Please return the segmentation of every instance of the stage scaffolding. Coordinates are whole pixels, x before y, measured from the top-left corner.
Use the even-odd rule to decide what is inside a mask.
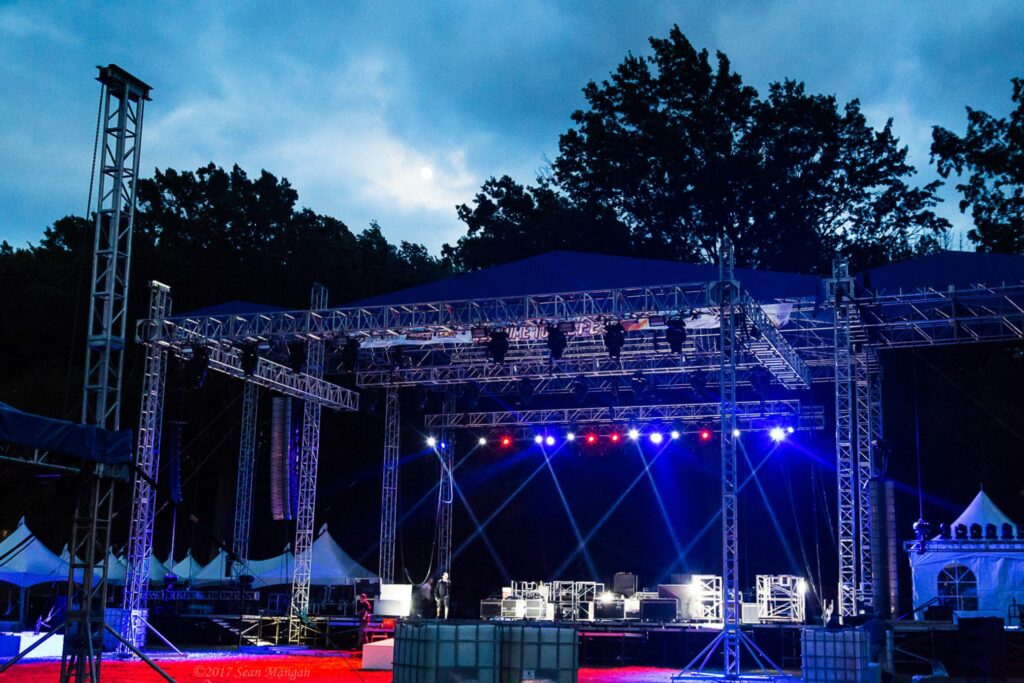
[[[784,390],[799,390],[821,382],[835,386],[840,571],[838,612],[843,619],[872,608],[871,508],[867,482],[875,475],[882,436],[879,352],[887,349],[1024,339],[1024,281],[942,287],[865,290],[840,261],[818,295],[758,301],[735,278],[727,241],[716,281],[418,303],[336,307],[311,310],[176,317],[161,323],[141,321],[139,339],[177,354],[198,343],[210,349],[210,367],[269,389],[346,411],[357,409],[356,393],[259,358],[255,374],[244,374],[240,351],[247,345],[305,339],[323,343],[325,374],[353,372],[360,390],[384,390],[386,397],[380,560],[381,580],[394,578],[394,543],[397,512],[400,389],[413,386],[445,393],[445,408],[424,418],[440,447],[442,501],[450,479],[455,430],[619,423],[662,424],[689,433],[710,422],[718,424],[722,452],[723,604],[726,673],[735,678],[739,669],[738,551],[735,504],[736,430],[760,429],[776,420],[803,429],[824,427],[822,409],[790,399],[739,402],[737,389],[755,393],[766,377]],[[582,381],[589,392],[628,394],[634,379],[643,378],[655,390],[688,389],[696,399],[675,405],[644,402],[637,395],[615,407],[568,407],[480,412],[456,409],[450,399],[468,386],[493,398],[516,393],[527,380],[535,396],[576,393]],[[552,359],[546,345],[546,327],[558,322],[573,326],[562,359]],[[631,323],[618,359],[610,357],[601,336],[607,322]],[[490,329],[509,329],[510,343],[504,362],[494,362],[485,346]],[[686,334],[680,352],[672,353],[664,332],[666,319],[685,322]],[[450,538],[450,503],[438,517],[440,545]],[[344,350],[352,339],[360,345],[354,369]],[[441,550],[438,569],[448,568]]]

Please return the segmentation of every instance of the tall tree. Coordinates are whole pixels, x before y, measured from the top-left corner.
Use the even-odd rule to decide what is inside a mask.
[[[735,243],[738,263],[752,267],[826,272],[834,255],[847,254],[858,268],[909,255],[921,239],[941,234],[949,223],[934,213],[938,181],[918,188],[907,181],[916,171],[907,161],[907,149],[893,136],[891,119],[878,131],[868,125],[856,99],[841,108],[834,97],[808,94],[802,84],[790,80],[772,84],[764,99],[734,72],[726,55],[696,50],[676,26],[665,39],[651,38],[651,56],[628,55],[606,81],[588,83],[583,91],[588,107],[572,113],[573,127],[561,136],[550,179],[530,188],[517,187],[512,179],[488,180],[473,209],[459,208],[469,232],[450,253],[464,265],[483,266],[493,259],[479,257],[499,233],[517,245],[503,252],[506,260],[549,247],[549,206],[616,223],[627,231],[630,238],[602,245],[598,234],[573,236],[573,244],[587,244],[587,248],[689,260],[714,261],[718,236],[725,230]],[[543,190],[558,200],[542,205],[535,197]],[[492,205],[502,210],[498,222]]]
[[[1012,97],[1015,107],[1007,118],[996,118],[983,111],[967,108],[968,128],[965,136],[961,137],[942,127],[933,128],[932,158],[942,176],[968,174],[966,182],[956,185],[961,195],[960,208],[963,213],[970,209],[974,224],[968,235],[979,251],[1024,254],[1024,79],[1014,77]]]

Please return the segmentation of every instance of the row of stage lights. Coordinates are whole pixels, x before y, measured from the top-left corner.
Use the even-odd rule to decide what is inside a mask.
[[[655,430],[643,435],[638,428],[630,428],[624,434],[617,431],[612,431],[603,435],[595,431],[587,431],[579,435],[574,431],[567,431],[564,436],[564,441],[570,443],[580,442],[589,446],[595,445],[603,438],[614,445],[623,441],[638,442],[644,435],[651,444],[660,445],[667,439],[675,441],[682,437],[682,433],[675,429],[665,432]],[[796,430],[791,426],[774,426],[767,431],[769,438],[776,443],[780,443]],[[538,445],[555,446],[559,441],[558,437],[549,433],[533,435],[533,442]],[[498,437],[495,444],[503,448],[512,447],[517,441],[513,436],[505,434]],[[698,441],[706,443],[713,439],[715,433],[709,428],[702,428],[696,434]],[[431,448],[446,448],[447,444],[433,436],[427,436],[426,445]],[[492,443],[487,437],[481,436],[478,440],[478,446],[485,447]],[[741,431],[737,428],[732,435],[737,438],[741,436]]]

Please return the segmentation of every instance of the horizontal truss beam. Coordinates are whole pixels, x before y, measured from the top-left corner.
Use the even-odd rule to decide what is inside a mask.
[[[460,412],[429,414],[425,416],[425,426],[429,429],[484,429],[530,425],[585,425],[599,423],[621,423],[640,424],[656,422],[679,423],[681,427],[691,426],[697,428],[720,418],[720,403],[691,403],[687,404],[659,404],[628,406],[563,408],[511,411],[478,412],[474,413]],[[762,401],[738,402],[736,417],[741,430],[758,429],[767,426],[776,426],[779,421],[787,421],[797,429],[824,429],[824,413],[820,406],[802,406],[799,400]]]

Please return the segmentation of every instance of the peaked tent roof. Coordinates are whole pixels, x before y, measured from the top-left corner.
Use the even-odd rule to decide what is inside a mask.
[[[312,571],[311,583],[315,585],[331,585],[341,583],[346,579],[365,578],[373,578],[377,576],[360,565],[347,554],[333,538],[325,525],[323,525],[318,536],[313,544]]]
[[[254,577],[254,587],[260,587],[286,584],[291,583],[294,562],[294,554],[287,550],[280,555],[261,560],[246,560],[246,572]]]
[[[193,584],[198,585],[227,582],[231,578],[226,575],[227,565],[227,552],[221,549],[213,559],[208,563],[200,568],[192,577]]]
[[[418,286],[381,295],[357,302],[353,305],[381,305],[407,303],[422,303],[480,298],[512,296],[715,281],[718,277],[718,267],[714,265],[568,251],[556,251],[455,276]],[[820,286],[821,278],[811,275],[760,270],[737,269],[737,278],[752,295],[763,300],[793,297],[815,297]]]
[[[0,581],[14,584],[23,587],[55,581],[66,581],[68,574],[68,564],[50,550],[32,534],[22,517],[14,531],[0,543]]]
[[[171,571],[180,579],[187,580],[192,580],[197,574],[202,567],[193,557],[189,549],[183,559],[176,563],[171,567]],[[168,564],[170,564],[172,558],[168,558]]]
[[[963,524],[969,527],[973,524],[979,524],[983,527],[987,524],[995,524],[997,528],[1001,528],[1001,524],[1008,523],[1016,528],[1016,524],[998,508],[982,489],[963,512],[953,523],[952,527]]]

